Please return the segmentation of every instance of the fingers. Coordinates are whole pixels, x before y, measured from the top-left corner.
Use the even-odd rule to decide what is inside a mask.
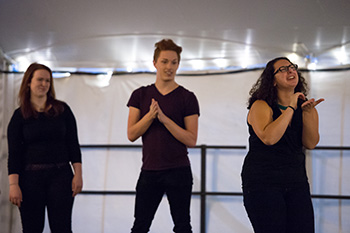
[[[313,98],[303,103],[301,106],[303,109],[310,108],[311,108],[315,105],[313,105],[315,101]]]
[[[306,100],[306,98],[304,94],[300,92],[299,92],[295,93],[295,94],[298,100],[299,99]]]
[[[165,114],[164,116],[164,114],[160,106],[159,105],[158,101],[156,101],[156,100],[152,98],[152,101],[150,107],[150,113],[152,113],[154,119],[155,118],[159,118],[157,119],[161,122],[163,122]]]
[[[77,185],[74,181],[72,184],[72,193],[73,191],[72,196],[74,197],[79,193],[82,191],[82,185]]]
[[[158,106],[158,102],[156,100],[152,99],[151,105],[150,108],[153,109],[157,110]]]
[[[79,191],[75,189],[71,190],[73,191],[72,196],[73,197],[75,197],[79,192]]]
[[[304,110],[309,109],[316,107],[319,103],[323,102],[324,100],[325,99],[321,98],[315,101],[315,99],[313,98],[303,103],[301,106]]]
[[[157,108],[159,105],[158,106],[158,101],[157,101],[154,99],[152,99],[151,107],[152,106]]]
[[[76,187],[73,181],[72,186],[72,193],[73,191],[72,195],[74,198],[77,194]]]
[[[318,99],[316,102],[315,100],[315,105],[313,106],[315,106],[324,101],[326,99],[323,98]]]
[[[304,102],[301,106],[303,109],[308,108],[313,108],[326,99],[322,98],[321,98],[317,100],[316,100],[313,98],[310,99]],[[298,99],[306,100],[306,98],[304,94],[300,92],[296,92],[294,95],[297,97],[296,100],[297,102],[297,98]],[[294,103],[291,103],[292,107],[293,106],[292,104]]]
[[[304,94],[300,92],[296,92],[295,94],[294,92],[294,96],[291,100],[289,105],[295,108],[296,110],[298,106],[297,107],[298,99],[306,100],[304,99],[306,99]]]
[[[22,197],[22,193],[21,190],[18,185],[10,185],[9,196],[9,201],[13,204],[19,207],[21,206],[21,202],[23,201]]]
[[[157,113],[158,105],[156,100],[152,98],[149,110],[150,115],[151,113],[152,118],[156,118],[157,117]]]
[[[22,200],[20,199],[16,200],[16,202],[14,204],[19,207],[21,206],[21,204]]]
[[[152,111],[155,115],[155,117],[158,117],[160,113],[161,114],[163,113],[158,103],[158,101],[156,101],[156,100],[152,98],[151,106],[150,107],[150,111]]]
[[[19,208],[21,205],[22,199],[20,198],[10,198],[10,202],[14,205],[18,206]]]
[[[303,108],[307,106],[309,106],[313,103],[311,102],[315,102],[314,101],[313,97],[312,99],[310,99],[304,102],[301,106]]]
[[[80,193],[82,189],[80,188],[73,188],[72,191],[73,192],[72,195],[74,197],[79,193]]]

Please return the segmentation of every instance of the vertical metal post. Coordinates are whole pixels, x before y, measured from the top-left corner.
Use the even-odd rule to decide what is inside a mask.
[[[206,147],[205,145],[201,145],[201,180],[200,199],[200,233],[205,233],[206,231]]]

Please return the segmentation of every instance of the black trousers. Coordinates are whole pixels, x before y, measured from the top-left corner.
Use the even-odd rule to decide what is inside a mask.
[[[179,168],[162,171],[142,171],[139,178],[136,189],[135,218],[134,224],[131,233],[145,233],[149,231],[152,222],[155,214],[164,194],[166,194],[170,207],[171,214],[174,224],[173,231],[177,233],[192,233],[192,228],[190,222],[190,207],[193,179],[191,169],[190,167],[185,167],[183,168]]]
[[[72,196],[72,183],[73,173],[69,164],[61,167],[57,166],[49,168],[30,170],[26,170],[22,175],[21,173],[19,182],[23,197],[23,201],[21,204],[20,211],[23,229],[23,233],[39,233],[43,232],[45,221],[45,207],[47,209],[49,224],[52,233],[72,233],[71,226],[71,220],[73,203],[74,199]]]
[[[269,187],[263,187],[262,185],[258,185],[255,187],[243,188],[243,195],[245,208],[254,229],[255,233],[315,233],[314,224],[314,215],[308,182],[304,184]]]

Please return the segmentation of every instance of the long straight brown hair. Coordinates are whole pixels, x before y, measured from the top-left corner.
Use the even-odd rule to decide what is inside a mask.
[[[64,111],[64,107],[61,101],[56,100],[52,72],[50,68],[42,64],[36,63],[32,63],[27,69],[23,77],[18,97],[19,99],[19,104],[23,117],[26,119],[30,117],[38,117],[38,112],[34,108],[31,103],[30,98],[30,84],[32,80],[34,72],[41,69],[47,70],[50,74],[50,87],[47,93],[47,98],[45,106],[44,113],[51,116],[56,116]]]

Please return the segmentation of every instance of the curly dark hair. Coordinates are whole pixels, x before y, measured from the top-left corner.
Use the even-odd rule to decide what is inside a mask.
[[[268,62],[264,70],[257,81],[253,86],[249,93],[250,97],[248,101],[248,109],[250,109],[253,103],[257,100],[263,100],[267,102],[269,106],[273,106],[277,101],[277,90],[274,84],[274,64],[278,61],[283,59],[288,61],[293,64],[287,57],[278,57]],[[299,92],[303,93],[306,97],[308,89],[305,79],[299,71],[298,69],[297,71],[299,78],[299,82],[295,88],[294,92]]]

